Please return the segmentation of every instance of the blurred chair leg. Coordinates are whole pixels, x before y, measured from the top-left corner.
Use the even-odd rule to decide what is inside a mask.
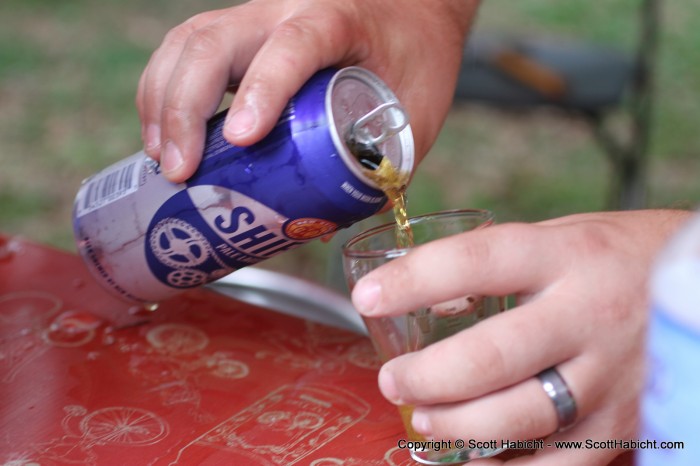
[[[630,210],[644,208],[647,204],[648,193],[647,184],[647,152],[646,147],[638,146],[638,142],[632,140],[629,147],[625,147],[603,127],[599,121],[591,120],[592,129],[598,143],[602,148],[610,162],[611,168],[610,185],[608,197],[608,208],[615,210]]]
[[[595,137],[610,159],[612,168],[612,183],[609,200],[610,208],[626,210],[646,208],[648,201],[648,158],[651,133],[654,95],[654,73],[657,55],[660,8],[658,0],[642,0],[640,12],[641,21],[639,46],[637,52],[637,68],[631,88],[630,104],[627,110],[629,121],[629,133],[624,141],[614,135],[606,128],[603,117],[597,116],[589,117]]]

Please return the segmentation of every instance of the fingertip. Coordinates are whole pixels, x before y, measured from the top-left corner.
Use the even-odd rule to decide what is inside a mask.
[[[257,116],[252,108],[245,106],[239,109],[231,111],[227,117],[224,127],[224,137],[228,140],[240,145],[244,145],[240,142],[246,142],[255,131],[257,124]]]
[[[372,316],[375,312],[381,297],[382,289],[381,284],[375,280],[369,279],[362,279],[357,284],[353,290],[351,295],[353,304],[359,313],[368,316]]]
[[[162,173],[165,178],[169,181],[176,184],[183,183],[192,175],[186,172],[183,168],[168,172],[163,171]]]
[[[415,432],[429,439],[432,435],[432,427],[430,418],[428,414],[425,410],[420,408],[416,408],[412,415],[411,423],[413,428]]]
[[[249,83],[241,83],[239,92],[235,95],[224,124],[223,131],[224,137],[232,144],[240,146],[249,146],[262,140],[274,127],[278,122],[291,96],[281,90],[279,86],[271,82],[270,78],[257,76],[254,71],[249,71],[244,80],[253,81]]]
[[[200,160],[194,160],[190,157],[185,157],[176,143],[170,140],[164,144],[163,149],[160,155],[161,169],[162,174],[170,181],[174,183],[180,183],[185,181],[193,175]]]
[[[181,168],[184,163],[184,160],[181,152],[179,148],[173,141],[169,140],[165,144],[161,158],[161,168],[164,174],[176,173]]]
[[[393,374],[387,369],[385,364],[380,371],[378,377],[378,385],[383,396],[392,403],[398,405],[404,404],[401,399]]]

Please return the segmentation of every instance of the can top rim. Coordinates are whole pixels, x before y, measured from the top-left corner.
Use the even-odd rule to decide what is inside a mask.
[[[329,125],[333,141],[340,155],[352,173],[368,185],[376,189],[380,189],[374,181],[367,177],[361,164],[351,153],[345,141],[345,137],[339,133],[338,122],[339,115],[333,113],[333,91],[345,80],[353,80],[361,82],[366,88],[374,93],[374,97],[378,100],[380,104],[391,102],[399,103],[398,99],[391,89],[377,75],[366,69],[354,66],[341,69],[332,77],[327,90],[325,102],[326,111],[333,124]],[[412,129],[409,122],[406,127],[394,136],[398,141],[399,152],[388,153],[384,154],[400,172],[412,173],[414,164],[414,145]]]

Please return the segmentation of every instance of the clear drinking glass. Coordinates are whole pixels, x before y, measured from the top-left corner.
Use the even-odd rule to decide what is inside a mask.
[[[506,301],[500,297],[488,297],[471,294],[445,303],[438,303],[427,308],[417,309],[400,316],[372,318],[363,317],[373,344],[381,360],[385,362],[399,355],[418,350],[454,334],[504,310]],[[351,239],[343,246],[343,264],[345,277],[351,290],[362,277],[385,263],[409,253],[410,248],[396,248],[396,223],[391,223],[364,231]],[[431,241],[467,231],[490,226],[494,221],[493,213],[483,210],[451,210],[409,218],[415,247]],[[413,459],[424,464],[460,464],[473,459],[493,456],[503,449],[476,448],[472,450],[466,446],[457,449],[452,441],[449,449],[419,451],[410,449]],[[399,410],[407,433],[407,441],[425,441],[423,437],[414,432],[411,426],[413,406],[400,406]]]

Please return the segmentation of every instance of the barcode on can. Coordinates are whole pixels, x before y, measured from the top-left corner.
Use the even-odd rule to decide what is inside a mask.
[[[114,165],[90,178],[81,188],[75,202],[76,216],[80,217],[131,194],[139,188],[139,178],[143,161],[143,157],[130,157]]]

